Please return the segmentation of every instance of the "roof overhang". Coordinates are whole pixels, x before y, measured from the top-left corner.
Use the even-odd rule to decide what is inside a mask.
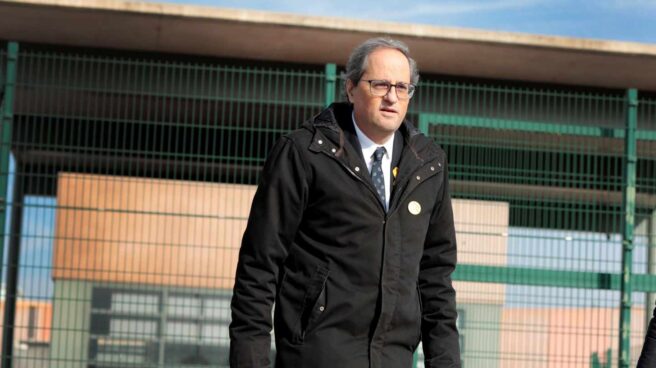
[[[0,0],[0,38],[14,41],[76,46],[188,54],[316,64],[333,63],[343,65],[353,47],[368,38],[379,35],[389,35],[407,42],[422,72],[460,76],[616,88],[635,88],[656,92],[656,45],[461,29],[409,24],[287,14],[247,10],[238,10],[185,5],[111,0]]]

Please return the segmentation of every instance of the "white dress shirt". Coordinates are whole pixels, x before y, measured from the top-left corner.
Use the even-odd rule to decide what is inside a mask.
[[[391,193],[391,160],[393,152],[394,140],[394,133],[382,144],[377,144],[367,137],[359,128],[355,120],[354,112],[352,118],[354,126],[368,170],[371,174],[371,170],[373,163],[373,154],[378,147],[385,147],[386,152],[382,159],[381,165],[383,173],[385,186],[385,192],[386,208],[389,208],[389,201]]]

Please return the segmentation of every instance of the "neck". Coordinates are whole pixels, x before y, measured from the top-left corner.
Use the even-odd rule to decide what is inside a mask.
[[[388,140],[392,138],[394,134],[394,132],[386,134],[384,133],[374,134],[374,132],[370,132],[369,130],[365,128],[360,124],[359,124],[356,119],[355,123],[365,136],[375,143],[379,145],[381,145],[385,144]]]
[[[373,137],[369,135],[365,132],[369,138],[370,139],[374,142],[379,145],[383,145],[387,142],[393,137],[394,133],[387,135],[379,137]]]

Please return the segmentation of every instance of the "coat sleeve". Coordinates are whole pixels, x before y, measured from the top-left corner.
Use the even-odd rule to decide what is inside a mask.
[[[641,368],[656,367],[656,306],[654,309],[652,318],[649,324],[643,347],[637,364],[637,368]]]
[[[230,339],[230,368],[270,367],[270,361],[272,318],[272,306],[275,298],[280,266],[287,256],[289,247],[293,240],[300,222],[307,199],[308,188],[306,174],[300,154],[293,141],[285,136],[276,143],[265,164],[253,202],[240,250],[231,305],[232,319],[229,329]]]
[[[436,204],[432,212],[424,247],[424,253],[421,260],[418,283],[422,304],[422,342],[425,358],[425,364],[426,368],[437,367],[460,367],[459,335],[456,326],[457,314],[455,300],[455,291],[452,285],[451,274],[455,269],[457,258],[455,233],[453,215],[448,183],[448,171],[445,163],[444,178]]]

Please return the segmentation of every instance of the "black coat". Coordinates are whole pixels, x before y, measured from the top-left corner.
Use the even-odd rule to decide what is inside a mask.
[[[445,152],[405,121],[399,129],[395,143],[393,166],[398,166],[387,213],[376,195],[353,128],[350,104],[333,104],[298,130],[282,138],[274,147],[267,160],[252,206],[240,253],[232,302],[231,345],[231,367],[269,367],[271,308],[275,300],[274,324],[277,368],[394,368],[411,367],[413,353],[421,339],[426,358],[426,367],[460,367],[459,343],[456,321],[455,294],[450,276],[456,266],[456,243],[451,203],[448,188]]]
[[[656,367],[656,307],[653,312],[653,316],[649,324],[647,332],[641,354],[639,360],[637,364],[637,368],[652,368]]]

